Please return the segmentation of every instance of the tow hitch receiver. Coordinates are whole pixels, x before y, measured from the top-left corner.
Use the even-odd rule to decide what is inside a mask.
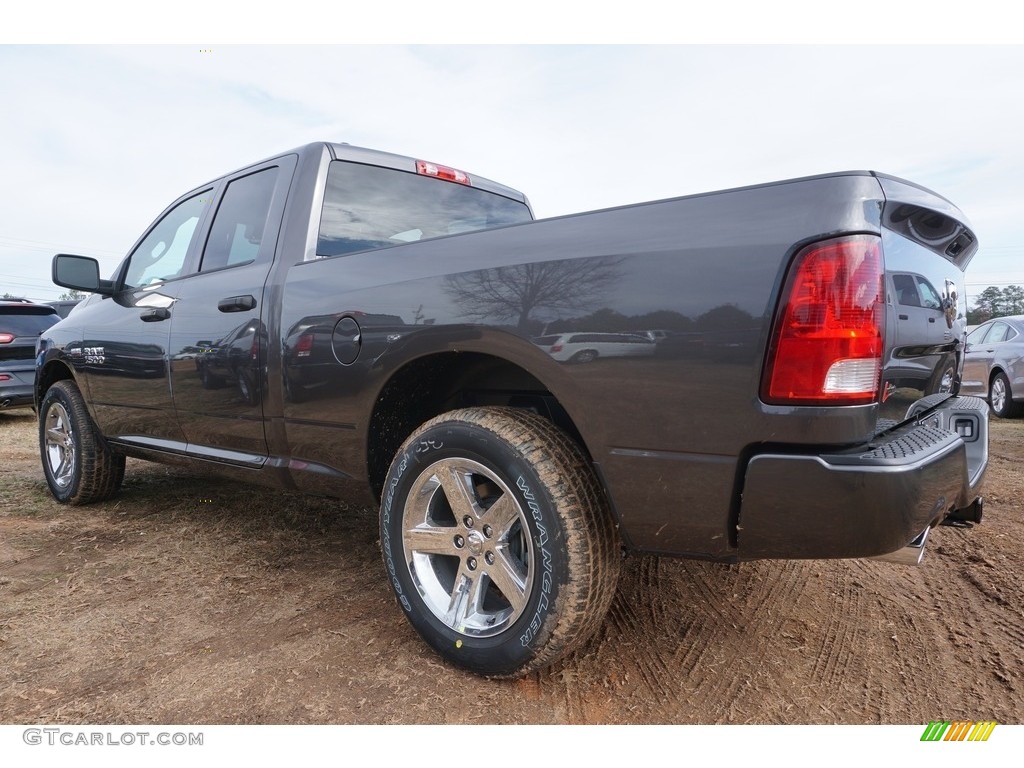
[[[983,497],[978,497],[972,504],[962,509],[958,509],[953,511],[943,520],[942,525],[947,525],[957,527],[972,527],[969,525],[965,526],[960,523],[969,523],[981,524],[983,515]]]

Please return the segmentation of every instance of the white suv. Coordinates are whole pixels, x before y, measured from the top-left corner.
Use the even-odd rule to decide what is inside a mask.
[[[561,362],[582,363],[590,362],[600,357],[653,356],[656,344],[653,340],[636,334],[588,332],[570,333],[537,337],[533,339],[533,343],[542,348],[556,360]]]

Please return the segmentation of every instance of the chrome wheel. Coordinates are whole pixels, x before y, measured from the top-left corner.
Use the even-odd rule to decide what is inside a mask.
[[[72,480],[75,468],[75,458],[74,433],[68,412],[61,403],[53,403],[47,411],[45,419],[45,457],[54,483],[61,488],[67,488]]]
[[[114,454],[105,442],[90,416],[81,392],[73,380],[58,380],[48,388],[39,405],[38,440],[43,473],[50,491],[58,502],[76,505],[107,499],[118,491],[124,477],[125,459],[124,454]]]
[[[992,380],[990,391],[990,403],[993,411],[998,415],[1002,415],[1006,412],[1008,393],[1006,381],[1002,375],[998,375]]]
[[[490,469],[472,460],[461,458],[447,458],[429,465],[417,478],[410,491],[403,515],[402,535],[405,559],[413,584],[428,609],[450,629],[467,636],[486,637],[498,634],[517,620],[526,608],[534,581],[533,547],[523,509],[503,481]]]
[[[955,377],[955,370],[949,367],[943,374],[940,380],[938,391],[940,393],[950,393],[952,390]]]

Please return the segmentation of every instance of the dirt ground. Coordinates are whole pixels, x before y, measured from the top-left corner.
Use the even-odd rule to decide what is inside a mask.
[[[638,557],[628,558],[615,601],[599,635],[579,653],[552,669],[517,681],[489,681],[449,667],[435,657],[408,626],[383,578],[375,510],[223,482],[182,470],[130,460],[124,492],[114,501],[88,507],[62,507],[48,497],[39,463],[32,412],[0,412],[0,723],[180,723],[507,724],[715,724],[719,723],[924,724],[936,718],[1024,723],[1024,481],[1024,421],[994,421],[984,523],[971,530],[941,528],[934,532],[922,567],[912,568],[870,561],[764,562],[730,565]]]

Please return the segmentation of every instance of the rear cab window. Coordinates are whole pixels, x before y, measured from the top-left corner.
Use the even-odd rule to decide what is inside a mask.
[[[432,238],[508,225],[533,220],[529,207],[523,203],[483,189],[395,169],[338,160],[331,162],[328,171],[316,254],[321,257],[332,257]]]

